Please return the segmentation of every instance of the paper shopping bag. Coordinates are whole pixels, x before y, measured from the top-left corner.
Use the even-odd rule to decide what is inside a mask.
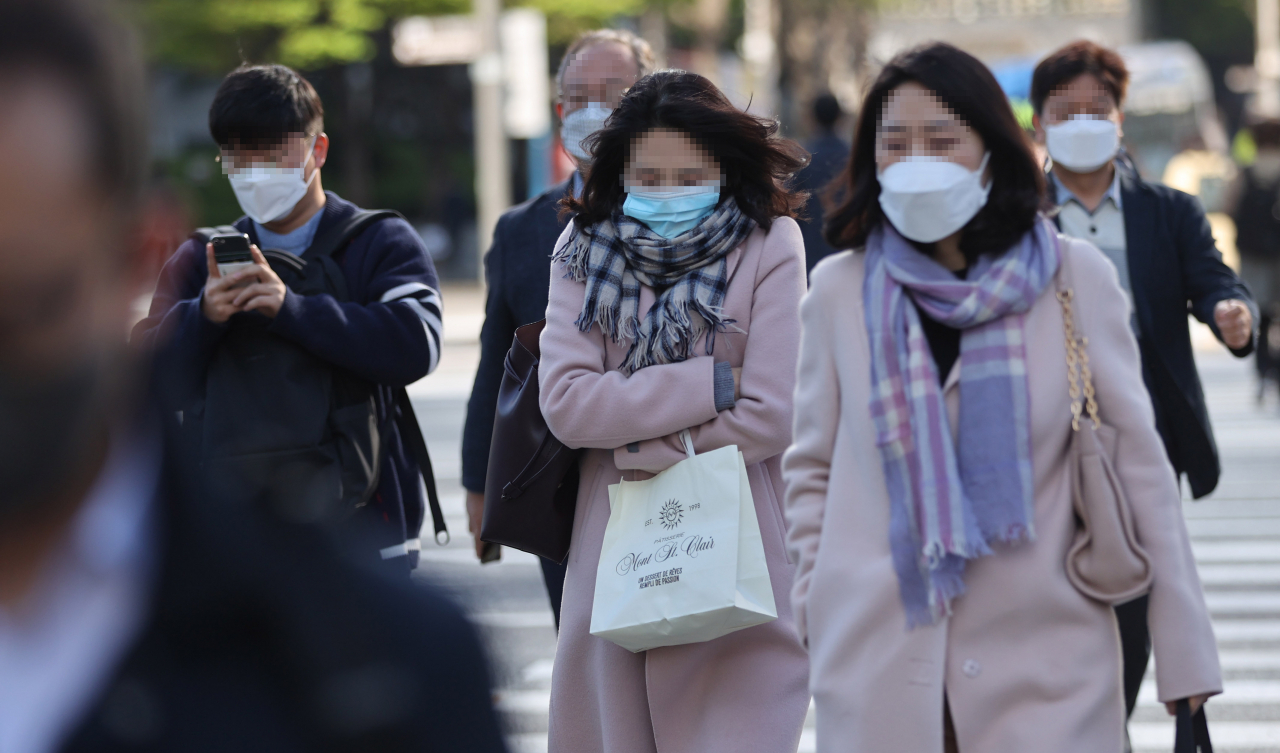
[[[688,441],[690,457],[647,481],[624,481],[610,487],[611,513],[603,541],[593,605],[591,632],[634,652],[658,647],[706,641],[777,618],[776,608],[744,460],[735,445],[695,456]]]

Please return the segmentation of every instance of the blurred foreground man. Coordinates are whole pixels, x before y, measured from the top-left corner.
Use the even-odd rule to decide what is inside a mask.
[[[545,318],[551,274],[551,253],[570,216],[560,214],[559,201],[571,193],[576,197],[582,192],[582,173],[589,167],[589,144],[581,143],[599,129],[630,86],[654,69],[654,56],[647,42],[627,31],[599,30],[582,34],[567,50],[557,73],[557,114],[562,119],[561,140],[579,168],[572,177],[500,216],[485,263],[488,286],[485,321],[481,335],[481,358],[468,406],[462,449],[462,482],[465,487],[470,530],[475,539],[478,557],[485,558],[484,545],[479,536],[484,506],[484,492],[497,400],[507,355],[518,327]],[[541,559],[544,578],[557,626],[565,572],[562,564]],[[576,486],[576,473],[568,475]]]
[[[0,752],[19,753],[134,751],[502,751],[480,646],[458,610],[440,598],[349,569],[316,531],[202,499],[173,441],[172,414],[155,409],[143,358],[125,345],[131,306],[152,274],[137,243],[146,122],[138,66],[123,31],[101,12],[105,3],[78,4],[71,0],[3,0],[0,4],[0,210],[0,669]]]
[[[1121,286],[1129,292],[1146,385],[1153,400],[1156,424],[1175,472],[1185,476],[1196,499],[1214,491],[1220,474],[1219,458],[1192,350],[1187,313],[1206,324],[1237,358],[1253,351],[1256,308],[1245,285],[1222,260],[1203,210],[1195,197],[1143,180],[1121,150],[1124,98],[1129,76],[1120,54],[1084,40],[1058,50],[1039,63],[1034,71],[1031,92],[1037,140],[1046,146],[1052,162],[1048,187],[1058,209],[1055,220],[1063,234],[1091,241],[1115,264]],[[1116,608],[1124,654],[1124,682],[1127,710],[1131,715],[1150,655],[1146,595]]]

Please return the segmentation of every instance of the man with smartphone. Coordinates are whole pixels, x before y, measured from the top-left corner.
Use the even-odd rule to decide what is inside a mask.
[[[405,573],[416,565],[424,509],[416,444],[417,427],[401,420],[410,410],[402,388],[430,373],[438,364],[442,334],[440,297],[433,263],[415,230],[401,218],[370,214],[322,188],[321,173],[329,152],[321,101],[310,83],[287,66],[244,66],[230,73],[219,87],[209,114],[210,132],[220,148],[220,163],[246,215],[211,238],[194,237],[181,247],[163,270],[149,316],[135,329],[134,339],[163,341],[175,376],[174,407],[182,411],[213,486],[224,486],[228,499],[270,497],[282,517],[303,522],[338,519],[340,531],[359,539],[358,554]]]

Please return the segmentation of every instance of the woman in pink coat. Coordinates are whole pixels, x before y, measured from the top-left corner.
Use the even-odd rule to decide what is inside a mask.
[[[844,202],[827,225],[834,246],[857,249],[831,257],[816,268],[802,309],[803,327],[794,441],[784,460],[789,550],[798,563],[792,601],[799,629],[809,648],[819,751],[871,753],[1080,753],[1119,753],[1125,744],[1120,652],[1112,608],[1075,590],[1063,564],[1076,529],[1067,470],[1071,411],[1058,280],[1074,290],[1075,321],[1086,337],[1100,417],[1118,433],[1114,461],[1154,576],[1149,594],[1159,699],[1199,704],[1222,689],[1216,647],[1181,512],[1179,491],[1156,432],[1130,325],[1129,305],[1113,266],[1092,245],[1060,237],[1039,213],[1044,177],[995,79],[976,59],[948,45],[932,44],[899,55],[884,68],[861,108]]]
[[[580,200],[568,203],[577,214],[556,245],[540,367],[541,406],[550,430],[568,446],[589,448],[580,463],[581,481],[564,592],[559,642],[552,683],[549,749],[558,753],[727,753],[796,751],[809,700],[807,659],[796,633],[787,597],[795,572],[785,553],[780,455],[789,443],[799,335],[799,302],[804,290],[803,243],[792,213],[803,199],[782,189],[782,181],[803,164],[803,151],[774,135],[778,126],[737,110],[706,78],[680,71],[663,71],[637,81],[596,137],[591,171]],[[736,444],[744,454],[779,615],[777,620],[702,643],[659,648],[635,654],[589,633],[597,569],[610,510],[607,487],[620,481],[648,478],[686,458],[678,433],[689,428],[697,453]]]

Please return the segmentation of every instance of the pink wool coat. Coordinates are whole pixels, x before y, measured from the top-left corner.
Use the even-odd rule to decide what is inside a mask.
[[[961,753],[1072,753],[1122,750],[1121,655],[1112,608],[1078,594],[1066,578],[1064,560],[1075,529],[1066,464],[1070,416],[1062,315],[1051,284],[1025,318],[1032,429],[1036,540],[971,562],[964,573],[967,593],[953,602],[953,614],[935,626],[907,630],[888,539],[890,503],[870,412],[869,346],[863,311],[863,254],[846,252],[827,259],[812,274],[812,288],[805,301],[794,442],[784,461],[789,550],[798,563],[792,603],[809,648],[819,752],[938,753],[943,750],[943,695],[947,693]],[[1181,512],[1179,490],[1157,434],[1129,321],[1128,304],[1113,266],[1087,241],[1063,240],[1074,280],[1077,320],[1086,335],[1102,419],[1118,431],[1117,470],[1132,507],[1138,535],[1155,568],[1149,615],[1162,702],[1222,689],[1216,646]],[[945,397],[954,427],[958,408],[958,364],[946,380]]]
[[[575,325],[585,297],[585,283],[567,280],[563,264],[553,265],[546,327],[541,337],[540,388],[542,410],[552,432],[569,446],[590,448],[581,461],[581,483],[567,570],[551,696],[549,750],[559,753],[724,753],[796,751],[809,701],[807,658],[797,636],[788,596],[795,572],[785,552],[780,457],[789,443],[800,327],[799,304],[805,285],[802,237],[793,219],[776,219],[768,233],[757,228],[728,258],[729,282],[724,307],[731,331],[716,335],[713,353],[673,364],[650,366],[628,377],[616,369],[628,347],[610,342],[597,325],[582,333]],[[780,618],[709,642],[654,649],[637,655],[589,633],[597,567],[610,510],[606,488],[622,479],[644,479],[686,458],[677,433],[689,427],[697,453],[736,444],[744,454]],[[719,360],[741,368],[741,396],[733,408],[716,413],[712,366]],[[654,291],[642,288],[640,316],[654,304]],[[568,228],[556,247],[567,242]]]

